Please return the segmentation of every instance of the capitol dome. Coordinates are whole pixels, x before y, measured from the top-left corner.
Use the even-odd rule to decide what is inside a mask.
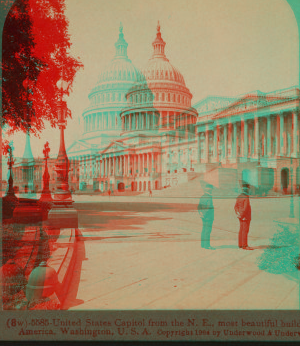
[[[164,50],[166,44],[161,36],[160,27],[158,22],[156,37],[152,44],[154,51],[146,66],[141,72],[137,74],[137,82],[131,87],[126,95],[127,101],[127,107],[123,109],[121,114],[123,135],[140,133],[151,130],[162,130],[171,131],[179,128],[192,133],[197,116],[197,111],[191,107],[192,94],[186,86],[182,74],[170,63],[165,54]]]
[[[176,83],[180,84],[185,87],[185,83],[184,79],[182,75],[169,61],[166,57],[164,50],[166,44],[161,37],[160,26],[158,22],[157,31],[157,36],[152,44],[154,48],[154,52],[147,65],[142,71],[142,74],[147,81],[162,81]]]
[[[136,81],[139,73],[127,55],[127,47],[128,45],[124,38],[123,30],[122,23],[120,27],[119,38],[115,44],[116,50],[116,54],[114,58],[107,67],[104,72],[100,74],[97,85],[101,84],[105,82],[114,81]]]
[[[82,115],[84,124],[84,128],[83,139],[91,144],[99,146],[104,145],[113,139],[119,136],[121,129],[120,111],[126,104],[126,99],[125,95],[138,79],[139,73],[127,55],[127,50],[128,44],[124,38],[122,23],[119,29],[119,36],[118,40],[115,44],[116,54],[104,71],[100,74],[96,85],[89,93],[90,106],[84,110]]]

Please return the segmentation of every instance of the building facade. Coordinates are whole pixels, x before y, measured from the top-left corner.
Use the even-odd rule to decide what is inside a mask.
[[[251,183],[279,192],[298,192],[300,183],[299,158],[299,88],[294,87],[269,93],[258,91],[246,94],[236,98],[207,98],[196,105],[199,115],[196,126],[197,146],[197,160],[199,168],[204,171],[213,164],[217,164],[224,168],[236,170],[238,180],[245,180],[251,182],[251,174],[257,176],[256,182]],[[261,172],[261,176],[259,180],[259,172]]]
[[[191,91],[187,88],[183,75],[170,63],[165,53],[165,44],[158,23],[156,36],[152,44],[153,53],[143,70],[138,70],[132,63],[127,54],[128,45],[124,38],[123,27],[120,25],[119,38],[115,44],[116,54],[105,71],[100,74],[97,84],[89,93],[90,106],[82,113],[83,135],[67,149],[70,164],[69,183],[72,190],[85,189],[96,191],[120,190],[143,191],[154,190],[178,185],[197,175],[214,170],[219,172],[218,186],[222,188],[231,185],[236,190],[240,183],[244,181],[255,187],[256,191],[266,193],[271,190],[282,193],[300,192],[299,145],[299,88],[293,87],[268,93],[257,91],[234,97],[225,97],[211,96],[193,104]],[[26,146],[24,157],[14,167],[15,183],[24,189],[32,186],[41,191],[43,159],[33,159],[31,151]],[[54,159],[49,159],[50,187],[54,190],[55,182]]]

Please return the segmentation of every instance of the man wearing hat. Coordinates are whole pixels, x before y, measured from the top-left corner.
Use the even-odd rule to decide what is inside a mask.
[[[250,226],[251,216],[251,209],[249,197],[249,193],[250,185],[245,183],[243,183],[242,187],[243,191],[237,198],[236,203],[234,208],[235,212],[236,213],[240,223],[240,226],[238,242],[239,248],[245,249],[246,250],[254,250],[248,246],[248,235]]]
[[[213,186],[210,184],[206,184],[204,187],[204,191],[205,193],[201,196],[198,207],[198,211],[202,220],[202,226],[203,224],[201,235],[201,246],[202,248],[214,250],[214,249],[210,244],[210,234],[211,236],[212,227],[214,219],[214,208],[213,204],[212,195]]]

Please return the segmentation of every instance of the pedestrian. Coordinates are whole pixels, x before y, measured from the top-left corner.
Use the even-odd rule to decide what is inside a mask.
[[[202,219],[201,245],[202,248],[214,250],[215,248],[211,247],[210,240],[213,222],[214,220],[214,207],[213,203],[212,194],[213,186],[210,184],[206,184],[204,188],[204,193],[201,197],[199,202],[198,209],[199,214]]]
[[[150,188],[149,193],[149,197],[152,197],[152,190]]]
[[[253,250],[253,248],[249,247],[248,244],[248,235],[250,226],[251,218],[251,208],[250,204],[249,193],[250,185],[246,184],[243,184],[242,187],[243,191],[237,198],[236,203],[234,209],[237,216],[239,220],[240,224],[238,243],[239,248],[247,250]]]
[[[111,190],[109,188],[108,192],[109,198],[111,194]]]

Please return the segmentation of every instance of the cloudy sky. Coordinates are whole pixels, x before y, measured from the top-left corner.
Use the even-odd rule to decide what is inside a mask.
[[[71,110],[73,119],[69,120],[65,135],[67,148],[74,140],[79,138],[82,130],[79,120],[83,111],[88,105],[88,92],[95,84],[99,75],[115,54],[114,44],[118,38],[119,24],[123,23],[123,32],[128,44],[128,56],[138,68],[145,66],[152,53],[152,43],[156,34],[157,21],[160,21],[162,36],[166,44],[165,52],[171,63],[183,74],[187,86],[193,94],[194,104],[209,95],[233,96],[256,90],[267,92],[292,86],[298,84],[299,44],[297,25],[292,11],[285,0],[104,0],[66,0],[66,14],[69,20],[69,29],[72,45],[71,53],[83,62],[84,67],[76,76],[73,91],[68,100],[68,105]],[[44,143],[49,140],[52,155],[57,155],[59,144],[59,130],[48,129],[41,134],[41,139],[32,138],[32,150],[35,157],[41,156]],[[16,156],[23,156],[25,136],[21,134],[13,137]]]

